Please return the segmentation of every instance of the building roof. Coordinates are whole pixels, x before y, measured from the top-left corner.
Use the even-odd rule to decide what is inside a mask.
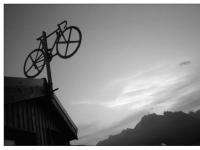
[[[28,100],[38,98],[46,95],[46,80],[44,79],[31,79],[27,78],[9,77],[4,77],[4,89],[5,103],[12,103],[14,102]]]
[[[4,102],[5,104],[33,100],[38,100],[39,98],[48,96],[47,93],[47,83],[45,78],[41,79],[31,79],[27,78],[11,77],[4,77]],[[76,139],[77,139],[77,134],[78,130],[76,126],[59,100],[55,94],[52,94],[49,98],[54,107],[57,111],[62,117],[64,121],[68,126],[73,133]]]

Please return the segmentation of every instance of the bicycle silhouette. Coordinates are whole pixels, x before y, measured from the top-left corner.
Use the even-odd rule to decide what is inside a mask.
[[[26,77],[30,78],[34,78],[35,77],[41,73],[45,65],[47,65],[51,61],[53,57],[57,55],[62,58],[66,59],[72,57],[78,50],[80,46],[82,38],[82,36],[81,32],[78,27],[74,26],[71,26],[67,27],[67,21],[64,21],[57,25],[58,27],[57,29],[48,35],[47,36],[45,31],[41,34],[43,35],[36,39],[41,42],[39,42],[39,44],[38,48],[29,53],[25,61],[23,70]],[[53,35],[55,35],[56,33],[56,37],[53,43],[52,47],[48,48],[48,46],[47,39]],[[54,49],[56,49],[56,53],[54,55],[53,52]],[[72,36],[72,34],[76,34],[76,36]]]

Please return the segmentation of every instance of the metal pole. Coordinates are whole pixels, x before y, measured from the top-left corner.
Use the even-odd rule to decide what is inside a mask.
[[[52,81],[51,72],[50,63],[51,59],[48,52],[47,42],[46,33],[44,30],[42,34],[43,36],[43,41],[42,39],[43,48],[45,52],[45,61],[46,65],[47,75],[48,83],[50,92],[54,91],[53,90],[53,85]]]

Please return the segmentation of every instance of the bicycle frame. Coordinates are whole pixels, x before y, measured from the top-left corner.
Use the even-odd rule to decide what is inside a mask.
[[[47,33],[43,31],[42,36],[41,36],[36,39],[40,41],[39,46],[38,48],[41,49],[45,50],[50,56],[51,58],[57,55],[57,53],[53,55],[52,56],[52,52],[57,43],[61,36],[63,36],[63,37],[66,42],[65,36],[63,34],[63,30],[64,32],[67,27],[67,21],[64,21],[57,25],[58,27],[58,28],[48,35],[45,34]],[[48,38],[54,34],[56,34],[56,38],[51,48],[48,48],[47,39]],[[63,25],[64,23],[64,28],[62,31],[61,25]]]

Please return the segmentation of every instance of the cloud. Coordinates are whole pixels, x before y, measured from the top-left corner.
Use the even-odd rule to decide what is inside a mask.
[[[182,62],[178,65],[183,66],[190,65],[191,63],[191,61],[184,61]]]
[[[121,92],[119,96],[111,103],[110,107],[118,107],[124,105],[130,104],[134,104],[135,108],[137,106],[144,106],[150,104],[151,102],[156,100],[159,96],[157,93],[168,90],[172,87],[176,86],[176,85],[181,83],[183,79],[184,75],[185,74],[180,74],[172,72],[164,72],[163,74],[162,70],[158,70],[156,73],[156,71],[149,73],[148,71],[147,75],[141,75],[140,77],[129,79],[129,82],[123,87]]]

